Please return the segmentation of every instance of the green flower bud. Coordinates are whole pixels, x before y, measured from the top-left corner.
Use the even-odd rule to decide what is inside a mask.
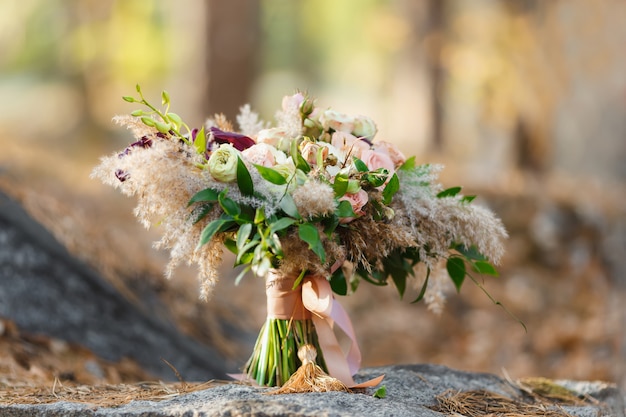
[[[162,95],[162,104],[165,105],[169,103],[170,101],[170,97],[168,92],[164,90],[161,95]]]
[[[131,113],[131,116],[137,117],[142,116],[145,114],[143,110],[136,110]]]
[[[181,117],[174,113],[167,113],[167,118],[169,121],[177,126],[181,126],[182,125],[182,121]]]
[[[144,116],[145,117],[141,117],[141,121],[147,126],[151,127],[155,127],[156,125],[156,121],[150,117]]]
[[[129,96],[123,96],[122,99],[127,102],[132,103],[136,102],[136,101],[133,97]]]
[[[171,129],[171,125],[168,123],[164,123],[157,121],[156,120],[155,124],[158,131],[165,134],[166,133],[168,133]]]

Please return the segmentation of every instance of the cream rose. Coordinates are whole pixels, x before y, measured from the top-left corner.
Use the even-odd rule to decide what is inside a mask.
[[[258,132],[256,139],[256,143],[265,143],[285,152],[289,150],[291,143],[292,139],[284,128],[269,128],[267,129],[263,129]]]
[[[345,132],[349,133],[353,131],[354,127],[354,118],[345,114],[330,109],[326,110],[320,115],[319,120],[324,130],[327,131],[330,129],[341,132]]]
[[[237,176],[237,167],[239,152],[231,144],[222,144],[217,150],[213,151],[209,159],[208,164],[209,171],[213,177],[215,179],[222,182],[232,182],[236,180]]]
[[[325,160],[329,153],[329,149],[326,147],[320,144],[308,141],[301,143],[301,154],[308,163],[312,165],[317,165],[317,160],[318,152],[321,152],[321,156],[322,164]]]
[[[375,122],[371,118],[364,116],[357,116],[354,120],[354,127],[351,133],[355,136],[365,138],[371,141],[377,133],[377,128]]]

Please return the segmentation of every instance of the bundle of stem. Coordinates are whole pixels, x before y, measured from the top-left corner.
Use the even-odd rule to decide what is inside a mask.
[[[312,345],[318,353],[318,362],[321,369],[325,371],[326,367],[313,322],[309,319],[300,320],[268,318],[264,324],[255,345],[253,353],[246,365],[245,372],[261,386],[282,386],[298,368],[302,364],[302,360],[296,354],[303,345]]]

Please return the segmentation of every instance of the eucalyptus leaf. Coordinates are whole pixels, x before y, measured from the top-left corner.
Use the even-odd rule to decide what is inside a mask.
[[[340,218],[346,218],[355,217],[357,216],[355,212],[353,210],[352,206],[350,202],[346,200],[343,200],[339,202],[339,203],[336,210],[335,209],[335,214]]]

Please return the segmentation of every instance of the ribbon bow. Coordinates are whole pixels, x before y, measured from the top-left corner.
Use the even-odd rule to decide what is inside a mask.
[[[330,375],[341,381],[350,388],[364,388],[378,385],[384,377],[383,375],[357,385],[352,377],[359,369],[361,362],[361,353],[357,343],[356,336],[348,314],[334,297],[330,283],[322,277],[316,276],[309,276],[304,279],[302,285],[302,301],[304,308],[312,313],[312,319],[316,329],[320,346]],[[350,347],[346,354],[342,351],[333,329],[335,323],[350,338]]]

